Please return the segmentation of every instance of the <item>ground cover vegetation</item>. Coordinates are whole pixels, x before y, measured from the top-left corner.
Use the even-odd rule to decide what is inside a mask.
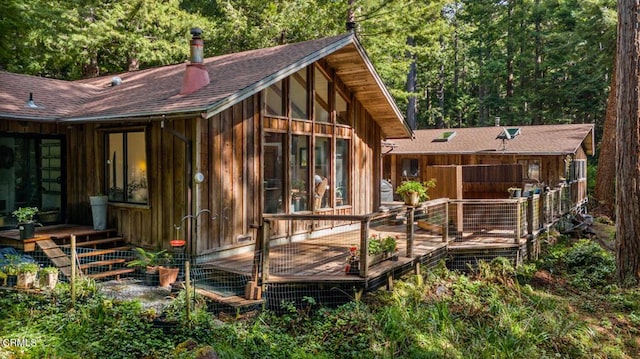
[[[214,352],[221,358],[544,358],[635,358],[640,356],[640,290],[636,288],[623,289],[614,284],[615,261],[611,253],[593,240],[572,240],[561,237],[556,244],[548,247],[541,260],[515,268],[504,258],[481,264],[478,270],[466,274],[449,271],[442,265],[419,276],[411,276],[397,282],[393,291],[379,291],[337,308],[320,308],[311,297],[304,298],[302,308],[283,302],[278,313],[266,311],[236,318],[210,314],[202,297],[197,299],[192,320],[186,321],[184,295],[180,294],[162,314],[145,308],[138,301],[114,301],[100,295],[94,282],[82,282],[75,308],[71,305],[68,286],[64,285],[52,293],[35,295],[22,292],[4,292],[0,294],[0,338],[24,339],[28,345],[0,347],[0,356],[20,358],[209,358]]]

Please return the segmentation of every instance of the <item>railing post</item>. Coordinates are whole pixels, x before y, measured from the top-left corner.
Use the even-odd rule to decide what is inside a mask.
[[[259,239],[262,241],[262,282],[261,280],[262,292],[264,293],[266,289],[266,283],[269,278],[269,264],[270,230],[270,221],[266,220],[263,221],[261,237],[263,237]]]
[[[361,227],[360,250],[360,268],[359,273],[360,277],[364,278],[368,278],[368,269],[369,265],[368,256],[368,250],[369,230],[370,218],[361,221]]]
[[[76,234],[71,234],[70,238],[71,244],[70,242],[71,266],[71,277],[70,281],[71,289],[71,298],[72,306],[76,307],[75,306],[76,294],[76,263],[77,259],[76,248]]]
[[[527,259],[530,260],[532,259],[533,250],[533,246],[534,214],[534,195],[527,198],[527,240],[526,245],[527,255]]]
[[[415,230],[414,227],[415,207],[409,206],[407,211],[406,236],[407,243],[406,248],[406,255],[409,259],[413,257],[414,235]]]
[[[442,241],[445,243],[449,242],[448,241],[448,233],[449,213],[449,209],[448,211],[449,204],[449,200],[447,200],[444,204],[444,223],[442,223]]]
[[[526,215],[527,225],[527,234],[529,235],[533,235],[534,215],[534,200],[533,196],[529,196],[526,201],[527,201]]]
[[[520,199],[516,199],[515,205],[516,217],[516,221],[514,233],[514,242],[515,244],[519,244],[520,232],[522,217],[521,219],[521,207],[520,209],[521,203],[522,203]]]

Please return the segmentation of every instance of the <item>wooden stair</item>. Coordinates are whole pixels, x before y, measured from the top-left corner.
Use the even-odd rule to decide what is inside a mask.
[[[130,251],[131,247],[127,245],[123,245],[125,238],[118,236],[113,236],[114,230],[107,230],[105,231],[88,231],[76,236],[76,246],[79,250],[77,256],[78,261],[83,262],[78,265],[79,273],[84,273],[88,278],[99,279],[113,277],[119,280],[122,275],[135,272],[135,268],[127,268],[126,263],[134,258],[127,256],[122,256],[122,252]],[[70,256],[63,249],[68,253],[70,248],[70,236],[60,236],[50,239],[40,240],[36,242],[40,248],[56,267],[67,277],[71,277],[71,263]],[[57,244],[54,240],[61,242],[63,244]]]
[[[61,273],[67,277],[71,277],[71,261],[68,255],[63,252],[53,240],[49,239],[44,239],[36,242],[37,245],[45,254],[58,269]]]
[[[234,295],[230,296],[224,296],[219,294],[212,290],[198,287],[195,290],[195,292],[215,302],[229,306],[236,309],[244,307],[256,305],[264,303],[264,299],[256,299],[250,300],[243,297]]]

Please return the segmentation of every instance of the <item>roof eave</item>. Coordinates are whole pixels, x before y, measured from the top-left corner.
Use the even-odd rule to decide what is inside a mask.
[[[92,116],[62,119],[56,122],[70,124],[95,123],[130,121],[154,120],[200,117],[203,112],[205,112],[205,108],[199,107],[186,110],[181,110],[157,112],[154,111],[150,112],[145,112],[123,115]]]
[[[398,138],[413,138],[414,134],[412,130],[405,120],[402,114],[382,80],[375,69],[365,50],[354,34],[351,38],[361,58],[382,92],[387,103],[392,110],[395,117],[397,117],[406,134],[406,137],[394,136],[389,136],[385,134],[385,139]],[[383,133],[384,135],[384,129],[381,129]]]

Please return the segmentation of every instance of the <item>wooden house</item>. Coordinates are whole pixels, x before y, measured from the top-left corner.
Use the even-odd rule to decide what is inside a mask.
[[[380,205],[382,139],[410,138],[412,133],[354,34],[344,35],[202,59],[202,40],[197,32],[191,42],[191,62],[77,81],[66,81],[0,72],[0,228],[15,228],[10,212],[21,206],[38,206],[43,224],[91,224],[89,196],[100,193],[108,195],[108,224],[133,244],[150,248],[168,248],[171,239],[186,238],[190,253],[200,256],[253,247],[264,213],[357,215],[375,212]],[[332,226],[320,223],[315,228]]]
[[[587,156],[594,154],[593,124],[563,124],[565,125],[509,126],[416,130],[414,140],[394,140],[390,151],[384,151],[383,177],[390,180],[395,186],[406,179],[426,180],[436,177],[437,185],[430,193],[432,198],[446,197],[453,199],[497,199],[510,197],[509,188],[519,188],[523,191],[557,187],[561,185],[571,187],[572,204],[583,205],[587,198]]]

